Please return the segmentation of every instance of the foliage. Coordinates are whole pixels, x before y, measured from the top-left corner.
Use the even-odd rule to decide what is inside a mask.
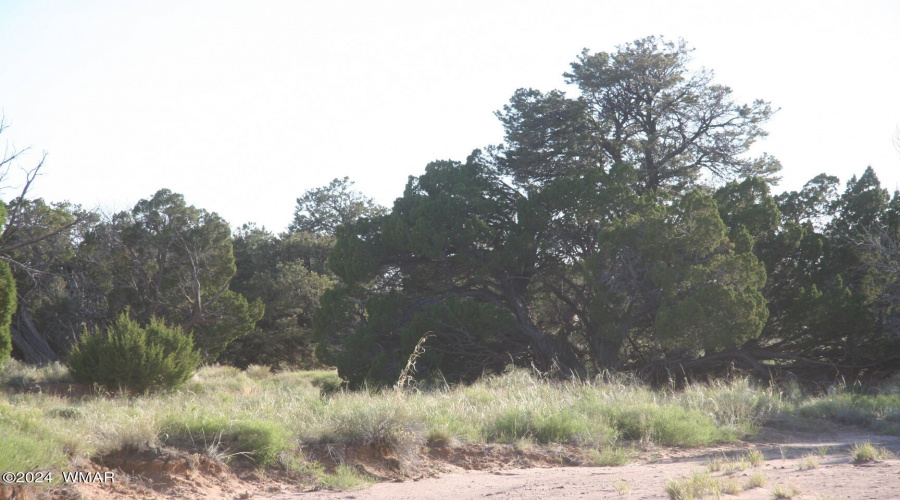
[[[553,366],[572,373],[583,373],[585,361],[598,369],[619,367],[621,348],[630,339],[653,348],[721,349],[758,337],[768,315],[761,290],[765,282],[765,269],[747,245],[742,253],[735,252],[713,198],[695,189],[674,203],[632,193],[626,184],[633,171],[623,166],[607,174],[601,172],[553,181],[543,190],[526,196],[503,183],[502,175],[473,154],[466,163],[440,162],[429,164],[424,175],[412,180],[390,214],[347,227],[341,232],[331,261],[336,274],[348,285],[324,296],[318,324],[323,360],[337,364],[340,374],[354,384],[395,380],[403,361],[424,332],[434,332],[435,338],[422,358],[424,376],[439,369],[448,380],[463,380],[487,370],[500,370],[506,362],[533,363],[545,370]],[[555,319],[538,322],[540,306],[555,310]],[[587,356],[579,360],[575,354],[578,345],[587,345]]]
[[[231,341],[250,332],[265,308],[260,301],[249,302],[242,296],[228,289],[229,283],[236,271],[229,225],[216,214],[187,205],[181,195],[164,189],[157,192],[152,198],[139,201],[132,211],[117,213],[109,221],[98,224],[86,234],[79,249],[89,281],[94,284],[94,295],[87,300],[96,301],[98,310],[107,318],[127,308],[140,321],[148,323],[153,316],[179,326],[185,331],[193,334],[206,359],[213,360]]]
[[[534,366],[573,377],[622,367],[626,360],[646,359],[667,352],[709,353],[743,344],[759,337],[769,315],[763,293],[767,271],[752,247],[778,227],[779,214],[765,178],[778,169],[774,160],[743,157],[772,111],[768,103],[734,104],[728,88],[713,83],[710,72],[689,72],[687,46],[650,37],[619,48],[615,54],[583,52],[566,77],[581,90],[574,100],[559,92],[518,91],[498,115],[506,130],[506,143],[485,155],[476,150],[465,163],[446,161],[429,163],[424,174],[411,180],[389,214],[359,220],[340,228],[330,264],[345,285],[324,296],[317,326],[321,360],[335,364],[351,385],[390,383],[422,334],[433,331],[435,338],[421,358],[421,378],[439,371],[449,380],[467,380],[510,363]],[[714,193],[703,188],[703,171],[725,179],[743,177]]]
[[[345,223],[352,222],[362,217],[371,217],[380,215],[385,212],[384,208],[379,206],[371,199],[356,191],[352,190],[353,182],[347,177],[340,179],[334,179],[326,186],[310,190],[298,199],[293,221],[290,226],[290,231],[330,236],[334,235],[338,226]]]
[[[67,353],[74,333],[81,330],[85,322],[89,323],[98,316],[91,303],[80,300],[86,290],[84,280],[78,280],[81,270],[77,263],[77,245],[87,230],[99,220],[98,216],[68,203],[46,203],[41,199],[31,200],[18,198],[10,202],[10,209],[14,216],[13,222],[4,232],[2,236],[6,244],[16,248],[9,252],[19,296],[18,306],[12,326],[17,340],[17,354],[27,361],[34,363],[52,362],[58,359],[57,353]]]
[[[125,312],[104,332],[86,333],[73,348],[67,361],[72,377],[79,382],[97,384],[110,390],[123,389],[137,394],[173,388],[182,384],[193,374],[200,362],[200,353],[194,350],[193,340],[190,335],[184,335],[178,327],[169,327],[160,319],[152,318],[148,327],[142,327]]]
[[[10,330],[10,323],[12,315],[16,309],[17,298],[15,281],[8,265],[5,261],[0,261],[0,369],[9,357],[12,350],[12,338]],[[0,201],[0,228],[6,224],[6,206]]]
[[[233,421],[223,417],[215,417],[203,414],[177,414],[165,418],[160,429],[166,437],[165,442],[171,445],[180,445],[184,447],[199,447],[208,452],[213,450],[228,457],[245,455],[261,466],[270,466],[275,465],[281,454],[290,448],[289,434],[284,427],[275,422],[256,419]]]
[[[770,157],[751,159],[742,157],[754,140],[766,134],[760,127],[773,113],[769,103],[759,100],[749,104],[738,104],[731,99],[731,88],[713,82],[713,72],[688,70],[691,49],[683,41],[673,42],[655,37],[647,37],[619,47],[616,53],[599,52],[591,54],[586,48],[566,75],[567,83],[578,86],[578,98],[569,98],[559,91],[545,93],[532,89],[520,89],[498,115],[506,130],[507,143],[499,149],[498,159],[504,171],[512,173],[520,184],[533,185],[552,180],[573,168],[581,172],[626,163],[634,166],[638,173],[634,186],[640,192],[669,188],[678,192],[700,180],[703,172],[725,178],[772,174],[781,167]]]
[[[238,270],[230,286],[232,291],[265,304],[265,313],[249,334],[234,341],[224,353],[220,361],[244,367],[254,364],[262,364],[278,368],[301,367],[309,368],[319,366],[313,355],[315,345],[311,333],[312,317],[324,292],[336,284],[336,278],[327,268],[326,262],[334,242],[330,236],[307,233],[287,233],[277,236],[253,226],[244,226],[235,237],[235,257]]]
[[[287,233],[276,235],[250,224],[241,228],[234,240],[234,251],[238,270],[230,286],[231,290],[265,304],[266,312],[249,334],[237,340],[225,353],[223,361],[243,367],[253,364],[264,364],[278,368],[287,367],[315,368],[321,364],[313,355],[316,343],[311,330],[314,312],[319,308],[322,295],[337,284],[337,279],[327,265],[334,243],[334,233],[340,225],[383,214],[386,210],[352,188],[353,183],[347,177],[333,180],[329,185],[309,190],[298,199],[294,219]]]

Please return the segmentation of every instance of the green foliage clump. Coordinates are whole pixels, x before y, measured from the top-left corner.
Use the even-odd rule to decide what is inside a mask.
[[[161,432],[167,437],[166,443],[178,446],[201,447],[209,454],[226,457],[245,455],[261,466],[269,466],[275,464],[282,452],[287,451],[291,445],[288,431],[281,425],[270,420],[251,419],[235,421],[225,417],[200,414],[171,416],[166,419],[161,427]]]
[[[142,327],[128,316],[127,312],[120,315],[105,332],[86,333],[72,350],[67,363],[73,378],[80,382],[99,385],[111,390],[120,389],[135,393],[141,393],[177,387],[188,379],[200,363],[200,353],[194,349],[192,336],[183,334],[180,328],[167,326],[161,319],[153,318],[147,327]]]
[[[490,441],[495,441],[513,443],[521,439],[532,439],[541,444],[554,443],[578,443],[576,444],[611,442],[615,437],[615,432],[601,420],[587,419],[582,415],[573,412],[561,411],[542,413],[511,408],[499,414],[494,421],[487,425],[484,431],[486,438]]]
[[[0,368],[9,357],[12,350],[12,339],[10,329],[10,325],[11,317],[16,308],[16,292],[15,281],[7,263],[4,261],[0,263]],[[6,221],[6,210],[5,205],[0,202],[0,228],[2,228]]]
[[[709,416],[695,410],[689,410],[673,405],[660,405],[647,404],[605,409],[613,425],[624,438],[634,440],[641,439],[671,446],[704,446],[730,441],[738,437],[735,429],[721,427]]]

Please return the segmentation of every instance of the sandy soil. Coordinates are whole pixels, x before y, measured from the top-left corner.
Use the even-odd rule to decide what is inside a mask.
[[[792,485],[801,493],[795,498],[814,499],[900,499],[900,459],[892,458],[877,463],[862,465],[852,464],[850,449],[854,444],[867,441],[890,450],[900,458],[900,437],[870,435],[858,432],[830,432],[826,435],[806,432],[787,432],[764,429],[757,441],[734,446],[689,450],[663,448],[645,453],[635,462],[621,467],[569,467],[485,470],[455,470],[437,477],[403,482],[379,483],[363,490],[348,492],[327,492],[283,493],[265,497],[272,500],[352,499],[536,499],[593,498],[669,499],[664,489],[667,479],[689,476],[694,471],[705,471],[707,462],[711,457],[742,456],[750,449],[757,448],[764,454],[766,461],[759,467],[731,474],[743,484],[752,472],[760,471],[770,480],[766,486],[747,490],[732,498],[745,499],[772,499],[775,485]],[[800,470],[809,454],[815,455],[819,465],[815,468]],[[827,446],[827,452],[823,457],[818,453]],[[725,472],[712,473],[717,477],[726,476]]]
[[[772,499],[775,485],[791,485],[801,493],[793,498],[814,499],[900,499],[900,458],[889,458],[873,464],[853,464],[849,452],[854,444],[869,441],[900,456],[900,437],[873,435],[824,423],[820,433],[763,429],[756,440],[726,446],[698,449],[647,447],[628,465],[616,467],[558,466],[579,463],[576,450],[570,447],[521,450],[505,445],[475,445],[438,447],[421,457],[419,463],[402,473],[397,470],[397,460],[379,459],[370,451],[329,449],[329,454],[339,456],[384,482],[357,491],[314,491],[308,484],[247,468],[235,469],[203,456],[160,450],[133,455],[108,457],[102,464],[81,464],[85,470],[117,472],[115,484],[78,484],[50,492],[54,498],[116,500],[143,498],[150,500],[212,498],[270,500],[367,499],[547,499],[580,498],[667,499],[665,481],[688,476],[694,471],[706,471],[709,459],[744,456],[751,448],[761,450],[766,462],[755,468],[730,474],[742,484],[754,472],[762,472],[768,479],[768,485],[723,498]],[[46,492],[19,492],[12,498],[41,498]],[[816,456],[817,468],[802,468],[808,455]],[[10,491],[0,491],[0,499],[10,498]],[[728,477],[725,471],[713,472],[714,477]]]

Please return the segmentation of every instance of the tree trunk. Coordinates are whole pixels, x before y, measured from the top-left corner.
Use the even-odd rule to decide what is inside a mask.
[[[504,290],[506,300],[512,310],[519,326],[520,331],[528,338],[534,351],[537,368],[543,371],[558,369],[564,378],[580,378],[586,376],[586,371],[568,346],[560,346],[552,338],[548,336],[537,327],[531,317],[529,309],[522,294],[518,293],[514,286],[509,286]]]
[[[52,350],[45,338],[39,332],[31,319],[24,302],[20,302],[16,313],[13,318],[10,327],[11,334],[14,347],[20,351],[24,357],[24,362],[35,364],[42,364],[58,360],[56,353]]]

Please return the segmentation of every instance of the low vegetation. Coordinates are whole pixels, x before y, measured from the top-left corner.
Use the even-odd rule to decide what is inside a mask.
[[[750,436],[767,420],[790,418],[795,420],[827,418],[840,421],[833,409],[846,395],[801,399],[789,398],[773,388],[756,387],[745,379],[690,385],[683,389],[653,389],[627,377],[606,377],[587,382],[553,380],[519,369],[484,378],[470,385],[347,391],[333,371],[277,372],[255,365],[245,370],[224,366],[204,366],[177,389],[140,394],[101,391],[84,398],[65,398],[49,394],[23,392],[23,388],[56,385],[73,381],[63,365],[53,364],[38,368],[11,360],[0,374],[7,395],[0,397],[0,469],[63,470],[82,459],[99,458],[124,451],[166,447],[275,471],[325,487],[348,488],[373,480],[351,462],[328,456],[338,449],[367,449],[398,464],[401,472],[415,466],[424,449],[457,444],[501,443],[521,447],[567,444],[580,447],[582,463],[601,466],[623,465],[647,444],[695,447],[729,442]],[[670,481],[665,488],[671,498],[700,498],[706,495],[730,494],[766,485],[767,478],[755,470],[766,458],[757,449],[740,456],[711,458],[705,471]],[[866,442],[852,450],[855,462],[882,460],[886,452]],[[870,396],[881,405],[863,406],[883,417],[897,411],[891,395]],[[815,468],[827,449],[820,449],[818,455],[808,455],[801,468]]]
[[[320,469],[304,451],[318,446],[335,445],[367,447],[394,458],[404,467],[413,464],[423,447],[462,443],[502,443],[524,446],[562,443],[582,446],[585,464],[620,465],[630,460],[632,447],[644,442],[687,447],[727,442],[752,434],[758,425],[781,406],[780,397],[773,391],[754,389],[744,381],[689,388],[683,391],[654,390],[626,378],[589,382],[563,382],[547,380],[523,370],[514,370],[465,386],[352,392],[339,389],[339,380],[334,372],[273,372],[259,366],[243,370],[222,366],[203,367],[179,389],[138,396],[105,392],[90,398],[68,399],[45,394],[15,393],[14,387],[71,380],[59,364],[39,369],[11,361],[0,378],[11,390],[0,402],[0,425],[6,438],[0,445],[0,463],[13,470],[24,466],[55,470],[80,457],[99,457],[125,449],[146,449],[161,446],[174,447],[228,461],[239,460],[262,467],[302,473],[324,484],[338,484],[360,473],[354,469]]]
[[[888,450],[874,445],[871,442],[868,441],[855,444],[851,450],[851,455],[855,463],[866,463],[879,461],[892,456],[892,455]]]
[[[798,409],[798,414],[804,417],[822,418],[842,423],[862,426],[883,434],[900,435],[900,391],[892,394],[867,394],[844,389],[824,397],[810,400],[801,404]]]

